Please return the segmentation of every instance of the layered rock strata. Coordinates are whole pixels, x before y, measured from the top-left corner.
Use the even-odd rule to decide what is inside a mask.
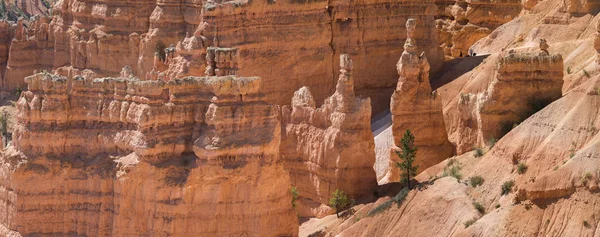
[[[335,93],[324,101],[324,105],[317,109],[313,96],[307,87],[303,87],[294,93],[291,107],[283,106],[282,115],[284,129],[281,147],[281,152],[286,168],[290,174],[292,185],[296,187],[298,192],[298,205],[297,209],[300,216],[324,216],[332,212],[328,205],[332,192],[338,189],[347,194],[351,198],[358,198],[366,194],[370,194],[377,185],[377,180],[373,166],[375,162],[374,140],[370,127],[370,117],[371,111],[370,100],[357,97],[354,91],[354,80],[352,76],[352,62],[348,55],[340,55],[340,61],[341,69]]]
[[[37,74],[26,78],[30,91],[23,92],[17,104],[18,114],[13,138],[15,150],[3,156],[2,189],[2,226],[25,235],[145,236],[150,235],[173,236],[290,236],[297,235],[297,218],[291,206],[290,181],[279,158],[279,150],[281,129],[277,107],[269,105],[263,101],[260,89],[260,79],[255,77],[193,77],[168,81],[146,81],[107,78],[99,79],[83,79],[77,77],[71,81],[64,77],[46,74]]]
[[[336,89],[336,66],[339,62],[337,56],[340,52],[349,53],[355,60],[355,87],[357,95],[371,97],[374,113],[387,108],[387,104],[396,82],[396,73],[394,69],[394,62],[402,52],[398,47],[406,38],[401,26],[410,17],[417,18],[422,24],[416,29],[415,38],[421,41],[427,56],[431,62],[433,71],[439,70],[443,61],[443,56],[439,46],[438,37],[433,18],[435,7],[432,1],[368,1],[359,2],[319,1],[229,1],[221,3],[217,1],[205,5],[204,18],[215,29],[207,33],[207,38],[216,40],[211,45],[222,47],[238,47],[240,52],[239,75],[258,75],[265,79],[265,88],[269,101],[279,104],[287,104],[293,96],[293,92],[304,86],[311,88],[317,106]]]
[[[495,68],[486,90],[476,93],[465,93],[456,101],[459,113],[458,119],[459,123],[457,139],[452,141],[456,143],[457,152],[461,154],[476,147],[484,147],[490,145],[500,138],[516,125],[546,105],[562,96],[563,74],[563,60],[561,55],[549,55],[547,49],[547,44],[542,39],[540,53],[520,53],[508,52],[496,59]]]
[[[495,29],[501,25],[508,22],[518,16],[523,9],[530,9],[538,2],[534,0],[523,1],[519,0],[497,1],[466,1],[462,0],[456,1],[437,0],[436,4],[438,11],[435,17],[437,26],[440,34],[440,44],[446,56],[450,58],[464,57],[477,53],[470,50],[471,46],[480,39],[488,35]]]
[[[432,71],[437,71],[443,62],[443,54],[439,47],[438,36],[434,21],[435,7],[433,1],[371,1],[351,3],[319,1],[314,2],[252,1],[138,1],[126,4],[113,0],[100,3],[87,0],[57,1],[52,18],[43,18],[44,27],[28,27],[28,39],[16,39],[10,53],[9,68],[4,81],[4,88],[9,90],[26,86],[22,79],[37,69],[49,71],[63,67],[71,67],[78,70],[88,69],[100,76],[118,76],[123,66],[129,65],[136,77],[154,79],[163,78],[168,79],[203,75],[204,51],[206,47],[236,47],[241,58],[238,68],[240,75],[257,75],[262,77],[266,100],[271,103],[288,104],[294,91],[303,86],[311,86],[318,104],[335,90],[335,72],[336,56],[340,51],[348,52],[357,59],[356,94],[373,97],[373,111],[387,110],[387,99],[392,92],[396,81],[393,61],[399,57],[401,53],[397,46],[406,39],[404,32],[397,30],[409,16],[422,22],[414,35],[423,45],[432,66]],[[174,58],[167,63],[160,52],[159,62],[154,58],[161,43],[170,49],[173,45]],[[47,37],[32,37],[41,33]],[[380,78],[375,81],[367,78]]]
[[[398,144],[406,130],[410,130],[414,134],[415,139],[414,143],[418,150],[416,157],[416,165],[420,165],[418,170],[423,170],[447,158],[453,154],[453,149],[447,138],[442,111],[441,100],[431,88],[429,80],[429,71],[430,67],[425,54],[417,55],[417,48],[416,41],[412,36],[417,22],[413,19],[409,19],[406,24],[408,34],[408,38],[404,46],[404,51],[397,64],[397,68],[399,76],[397,87],[392,96],[390,105],[392,117],[392,131],[395,143]],[[396,155],[393,150],[390,161],[395,163]],[[394,174],[389,180],[396,180],[400,177]],[[398,172],[393,170],[395,165],[390,165],[393,172]]]

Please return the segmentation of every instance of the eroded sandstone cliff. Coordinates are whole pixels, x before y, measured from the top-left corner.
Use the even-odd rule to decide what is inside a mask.
[[[415,161],[415,165],[419,166],[419,172],[447,158],[453,154],[453,149],[447,138],[442,111],[441,98],[437,97],[437,92],[432,91],[429,79],[429,74],[430,66],[425,54],[417,55],[417,45],[413,35],[417,22],[413,19],[409,19],[406,24],[408,34],[406,42],[404,45],[404,51],[397,64],[397,68],[399,77],[396,89],[393,94],[391,100],[390,108],[392,116],[392,130],[394,141],[396,145],[400,145],[400,140],[406,131],[409,130],[414,134],[415,139],[414,144],[418,149]],[[389,180],[398,180],[399,176],[398,171],[393,164],[398,159],[393,148],[389,159],[391,160]]]
[[[263,102],[259,78],[227,76],[219,77],[190,77],[167,82],[109,78],[87,79],[76,77],[71,81],[61,76],[41,73],[26,78],[30,90],[23,93],[17,104],[18,110],[17,123],[13,136],[14,148],[5,153],[2,176],[3,204],[2,226],[25,235],[70,235],[127,236],[153,235],[168,236],[195,236],[199,235],[222,236],[240,235],[257,236],[292,236],[297,234],[297,218],[291,206],[290,181],[279,157],[281,127],[277,107]]]
[[[254,1],[204,2],[196,1],[139,1],[123,4],[116,0],[101,3],[84,0],[64,0],[55,4],[53,18],[41,18],[30,23],[33,27],[17,30],[27,32],[27,37],[17,37],[11,47],[7,73],[3,81],[3,89],[8,90],[27,86],[21,79],[37,70],[51,70],[65,67],[77,70],[89,69],[99,76],[117,76],[124,66],[130,66],[134,75],[143,78],[157,67],[154,58],[157,46],[161,42],[167,47],[173,46],[176,51],[173,65],[168,66],[167,79],[183,76],[203,76],[196,65],[203,65],[205,55],[192,57],[187,46],[192,45],[203,20],[209,23],[205,27],[206,37],[201,46],[238,47],[240,56],[240,75],[256,75],[264,78],[263,89],[268,102],[278,104],[288,104],[294,91],[303,86],[311,87],[318,104],[335,90],[335,68],[338,52],[347,52],[356,59],[357,77],[356,86],[357,94],[373,98],[373,111],[381,111],[387,107],[386,102],[393,91],[396,80],[393,63],[401,53],[400,45],[406,38],[400,27],[408,17],[417,18],[421,23],[415,37],[421,41],[434,71],[439,69],[443,61],[433,18],[435,7],[432,1],[368,1],[348,3],[321,1],[312,2]]]
[[[456,145],[457,153],[461,154],[471,150],[475,147],[484,147],[492,145],[500,138],[525,119],[562,95],[563,73],[563,60],[561,55],[550,55],[543,51],[539,53],[525,53],[507,52],[489,57],[487,62],[481,67],[493,67],[492,71],[483,70],[481,75],[472,75],[469,80],[477,80],[484,79],[483,74],[492,77],[485,81],[486,87],[480,92],[477,87],[464,89],[454,100],[455,105],[446,108],[447,114],[446,119],[449,124],[455,121],[459,124],[456,128],[456,134],[451,134],[452,142]]]
[[[369,98],[364,99],[355,96],[352,72],[353,64],[348,55],[342,54],[340,58],[341,69],[335,93],[324,101],[323,106],[316,108],[315,101],[309,89],[304,87],[294,93],[291,107],[284,106],[282,110],[282,118],[284,128],[281,147],[281,154],[286,168],[290,173],[290,178],[293,186],[297,187],[298,195],[298,215],[303,216],[314,216],[321,217],[332,212],[328,204],[333,192],[337,189],[341,190],[351,198],[359,198],[366,194],[370,194],[378,184],[373,166],[375,162],[374,140],[370,128],[371,107]]]

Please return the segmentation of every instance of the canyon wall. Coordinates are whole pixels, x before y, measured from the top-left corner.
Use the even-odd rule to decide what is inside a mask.
[[[324,101],[323,106],[316,108],[313,96],[307,87],[303,87],[294,93],[291,107],[284,106],[282,110],[282,118],[284,128],[281,147],[281,154],[286,168],[290,174],[292,185],[296,187],[298,192],[298,205],[297,209],[300,216],[314,216],[321,217],[332,212],[328,205],[333,192],[337,189],[341,190],[351,198],[359,198],[367,194],[371,194],[378,184],[373,166],[375,162],[374,139],[370,127],[370,117],[371,113],[370,100],[355,96],[352,69],[353,65],[348,55],[340,55],[340,61],[341,69],[335,93]]]
[[[14,148],[5,152],[2,174],[2,226],[25,235],[79,235],[124,236],[156,235],[165,236],[195,236],[199,235],[222,236],[240,235],[257,236],[297,236],[297,218],[292,208],[289,177],[279,158],[281,128],[277,107],[264,103],[259,78],[227,76],[219,77],[191,77],[168,81],[144,81],[114,78],[86,79],[75,77],[71,80],[61,76],[41,73],[26,78],[30,90],[23,93],[17,104],[17,122],[13,135]]]
[[[327,1],[254,1],[243,3],[234,1],[205,5],[204,19],[216,28],[207,34],[209,39],[216,39],[215,45],[240,48],[240,75],[257,75],[264,78],[269,100],[278,104],[287,104],[291,99],[294,91],[303,86],[310,87],[317,105],[335,91],[335,67],[339,62],[336,54],[347,53],[354,59],[356,95],[371,97],[373,112],[379,112],[385,109],[397,79],[393,63],[402,53],[401,45],[406,38],[402,26],[408,18],[416,18],[420,21],[415,37],[420,40],[432,65],[432,71],[438,71],[443,61],[443,56],[438,46],[438,37],[433,18],[435,7],[432,1],[382,1],[366,0],[353,2]]]
[[[56,3],[52,18],[39,18],[31,23],[32,27],[19,30],[27,33],[27,37],[17,37],[11,46],[8,68],[2,86],[6,90],[27,86],[21,79],[37,70],[50,70],[65,67],[79,70],[88,69],[100,76],[117,76],[124,66],[130,66],[134,75],[143,78],[155,69],[154,59],[157,44],[161,42],[168,47],[172,45],[177,51],[186,50],[185,43],[206,20],[206,39],[202,46],[231,47],[239,48],[240,62],[240,75],[256,75],[264,78],[263,89],[268,103],[287,104],[291,99],[294,91],[303,86],[311,87],[318,104],[335,90],[335,66],[338,62],[335,56],[340,52],[347,52],[355,58],[357,95],[373,97],[373,111],[377,112],[387,108],[386,102],[392,93],[396,81],[393,61],[401,54],[401,44],[406,38],[400,26],[410,17],[418,19],[420,23],[415,37],[421,41],[434,71],[440,69],[443,61],[434,20],[435,6],[432,1],[365,1],[349,3],[320,1],[306,2],[285,2],[277,1],[255,2],[232,1],[226,2],[170,1],[136,1],[126,4],[113,0],[101,3],[87,1],[67,0]],[[201,71],[190,70],[188,74],[166,73],[172,77],[188,76],[202,76]],[[189,63],[204,64],[204,53],[199,60],[188,59],[173,66],[179,66]]]

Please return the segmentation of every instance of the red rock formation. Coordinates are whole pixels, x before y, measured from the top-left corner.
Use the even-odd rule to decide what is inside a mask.
[[[297,235],[297,218],[291,206],[290,181],[279,157],[279,150],[281,129],[277,108],[263,102],[259,78],[217,77],[192,77],[168,81],[140,81],[132,79],[84,79],[77,77],[71,81],[64,77],[47,74],[37,74],[26,79],[30,90],[23,93],[18,102],[17,124],[13,136],[15,150],[4,158],[5,169],[0,180],[5,191],[2,208],[6,213],[0,221],[5,227],[23,234],[125,236],[153,235],[194,236],[268,235],[283,236]]]
[[[210,1],[205,7],[204,18],[215,29],[207,33],[207,39],[216,39],[213,46],[239,47],[240,57],[240,75],[257,75],[264,79],[265,92],[269,101],[278,104],[288,104],[295,91],[304,85],[309,87],[318,105],[335,90],[336,81],[334,65],[338,63],[336,55],[344,51],[355,59],[355,87],[357,95],[371,97],[373,112],[379,112],[386,108],[390,96],[396,83],[396,72],[394,68],[394,62],[402,52],[398,47],[405,39],[405,34],[400,27],[410,17],[416,18],[422,23],[416,31],[415,38],[420,40],[432,65],[432,71],[438,71],[443,61],[443,56],[439,48],[438,38],[433,19],[435,6],[432,1],[369,1],[357,2],[325,1],[225,1]]]
[[[397,64],[399,77],[397,86],[391,99],[392,131],[394,137],[394,141],[398,144],[406,130],[411,130],[415,137],[415,145],[418,149],[416,159],[416,165],[419,165],[419,172],[451,156],[453,152],[451,144],[448,141],[445,129],[440,98],[432,90],[429,81],[429,64],[425,54],[417,55],[417,46],[415,40],[412,36],[417,22],[413,19],[409,19],[406,24],[408,35],[404,48],[405,49]],[[392,175],[389,180],[397,180],[400,176]],[[390,159],[394,162],[396,156],[393,151]],[[396,167],[391,164],[390,167]]]
[[[486,89],[480,92],[463,91],[460,97],[455,101],[458,112],[450,115],[447,119],[450,124],[452,119],[458,121],[459,125],[455,134],[451,136],[451,141],[457,145],[457,153],[461,154],[471,150],[475,147],[486,147],[500,138],[517,124],[550,102],[560,98],[563,81],[563,60],[561,55],[549,55],[547,51],[540,50],[540,52],[527,54],[517,53],[507,53],[498,57],[494,56],[488,59],[490,64],[495,65]]]
[[[469,48],[480,39],[488,35],[495,29],[501,25],[508,22],[518,16],[523,8],[531,9],[538,1],[532,0],[524,1],[518,0],[500,1],[466,1],[462,0],[456,1],[436,0],[436,5],[438,9],[436,16],[436,23],[439,29],[440,37],[440,44],[444,51],[445,55],[451,58],[464,57],[473,53]]]
[[[366,194],[370,194],[377,185],[377,181],[373,167],[375,161],[374,140],[370,128],[370,117],[371,111],[370,100],[361,98],[355,96],[352,72],[353,65],[348,55],[342,54],[339,59],[341,68],[336,91],[332,96],[326,99],[322,107],[316,108],[313,96],[307,87],[303,87],[294,93],[291,108],[285,105],[282,110],[283,118],[284,134],[282,138],[281,151],[287,169],[290,173],[292,183],[297,189],[299,197],[297,210],[300,216],[322,216],[332,213],[331,209],[327,206],[334,190],[338,189],[349,195],[350,198],[358,198]]]

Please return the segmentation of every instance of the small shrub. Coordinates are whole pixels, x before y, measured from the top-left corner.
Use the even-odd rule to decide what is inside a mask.
[[[586,228],[590,228],[592,226],[588,223],[590,222],[587,222],[585,219],[583,222],[583,226]]]
[[[484,179],[480,176],[474,176],[469,178],[469,181],[472,187],[476,187],[481,185],[484,181]]]
[[[155,48],[155,53],[158,57],[160,60],[164,62],[166,59],[165,49],[166,47],[162,40],[160,40],[156,43]]]
[[[567,74],[571,74],[571,68],[569,67],[567,67]]]
[[[297,189],[296,187],[292,187],[290,191],[292,195],[292,198],[291,203],[293,208],[296,209],[297,205],[296,200],[297,202],[298,194]]]
[[[596,95],[600,95],[600,87],[596,86],[594,89]]]
[[[369,211],[367,215],[370,216],[374,216],[390,208],[393,203],[393,200],[391,199],[389,200],[388,200],[374,208]]]
[[[517,166],[517,173],[519,174],[523,174],[527,171],[528,167],[528,166],[522,163],[519,163]]]
[[[444,168],[444,171],[442,175],[443,177],[450,176],[456,178],[459,182],[462,178],[462,174],[460,174],[460,169],[462,168],[458,165],[454,165],[449,167],[448,166]]]
[[[462,94],[461,92],[460,97],[460,103],[463,104],[468,104],[468,103],[470,100],[470,94]]]
[[[510,180],[503,183],[501,187],[501,194],[504,195],[505,195],[511,192],[512,188],[514,185],[514,181]]]
[[[4,143],[4,147],[6,147],[8,144],[9,133],[8,130],[10,118],[10,116],[6,110],[4,110],[0,115],[0,134],[2,135]]]
[[[395,203],[400,207],[404,201],[408,195],[409,188],[404,188],[397,194],[391,199],[386,201],[378,206],[370,210],[367,214],[367,216],[374,216],[392,207],[392,204]]]
[[[488,145],[490,150],[494,147],[497,142],[497,139],[493,138],[490,138],[488,142]]]
[[[590,72],[588,72],[584,69],[582,70],[584,75],[589,78],[592,76],[588,73]]]
[[[555,171],[560,167],[556,166],[552,169]]]
[[[497,209],[501,207],[501,205],[500,204],[496,204],[495,207]]]
[[[17,98],[19,98],[22,92],[22,91],[21,87],[17,87],[15,90],[15,94]]]
[[[478,147],[474,147],[474,157],[477,158],[482,157],[484,154],[484,152],[482,148]]]
[[[373,216],[378,214],[390,208],[393,203],[396,203],[400,208],[400,206],[403,202],[407,196],[409,192],[409,188],[403,188],[398,194],[391,199],[385,202],[374,208],[367,213],[367,216]]]
[[[393,203],[394,201],[400,208],[400,206],[407,196],[409,191],[409,189],[405,188],[401,190],[400,191],[397,195],[392,198]]]
[[[464,223],[465,228],[467,228],[477,221],[479,219],[477,218],[473,218],[465,222]]]
[[[586,185],[588,184],[588,180],[589,182],[592,178],[592,174],[589,172],[587,172],[583,175],[582,182],[585,186]]]
[[[473,204],[474,208],[480,213],[483,214],[485,214],[485,209],[481,204],[477,202],[473,202]]]

